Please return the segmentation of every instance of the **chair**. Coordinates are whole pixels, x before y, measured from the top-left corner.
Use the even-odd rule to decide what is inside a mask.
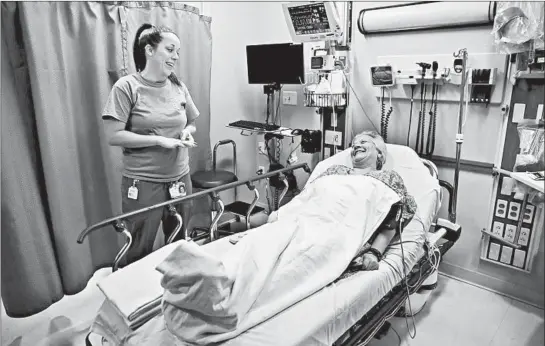
[[[209,171],[198,171],[191,175],[192,183],[194,188],[203,190],[210,189],[223,185],[238,181],[237,172],[237,164],[236,145],[233,140],[221,140],[215,144],[213,152],[213,169]],[[235,187],[235,201],[225,207],[217,192],[211,192],[210,195],[212,201],[211,210],[212,221],[209,228],[195,227],[195,231],[204,231],[209,235],[210,241],[216,240],[219,235],[228,235],[235,232],[223,231],[218,231],[218,221],[225,211],[235,215],[237,221],[244,216],[246,223],[246,230],[250,228],[250,216],[264,211],[264,208],[256,206],[259,196],[257,188],[251,184],[247,184],[248,188],[254,192],[254,198],[251,204],[237,200],[237,190]],[[233,172],[222,170],[216,168],[218,146],[232,144],[233,148]],[[234,221],[232,220],[226,223]]]

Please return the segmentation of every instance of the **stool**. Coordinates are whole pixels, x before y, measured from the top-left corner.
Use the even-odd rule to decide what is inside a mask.
[[[209,171],[198,171],[191,175],[192,183],[194,188],[203,189],[211,189],[223,185],[238,181],[237,172],[237,166],[236,145],[233,140],[221,140],[214,146],[213,155],[213,170]],[[221,216],[226,211],[237,216],[237,220],[240,217],[246,217],[246,229],[249,229],[249,224],[250,216],[256,213],[264,211],[263,208],[255,206],[259,198],[259,193],[255,187],[248,183],[248,188],[254,191],[255,196],[252,205],[241,201],[237,201],[237,190],[235,187],[235,201],[229,205],[225,206],[216,192],[210,193],[212,204],[211,209],[212,221],[208,230],[200,227],[194,229],[199,230],[204,230],[208,232],[210,241],[216,240],[218,235],[218,223]],[[217,150],[220,145],[225,145],[232,144],[233,148],[233,172],[216,169],[217,155]],[[233,232],[222,232],[224,235],[233,234]]]

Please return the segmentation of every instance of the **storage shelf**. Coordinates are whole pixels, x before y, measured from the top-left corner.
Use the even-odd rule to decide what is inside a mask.
[[[305,92],[304,106],[309,107],[347,107],[347,93],[341,93],[329,94],[321,93]]]

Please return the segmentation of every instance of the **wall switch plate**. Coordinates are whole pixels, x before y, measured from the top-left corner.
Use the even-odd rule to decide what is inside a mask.
[[[524,264],[525,260],[526,252],[522,250],[517,249],[516,248],[514,252],[513,265],[520,268],[524,268],[525,262]]]
[[[500,262],[507,264],[510,264],[513,251],[513,248],[506,246],[502,246],[501,256],[500,258]]]
[[[326,159],[330,157],[331,155],[331,148],[327,147],[325,148],[324,149],[324,159]]]
[[[325,133],[325,143],[331,145],[341,146],[342,144],[342,132],[336,131],[326,130]]]
[[[488,258],[493,260],[497,261],[499,260],[500,250],[500,245],[496,243],[490,243],[490,247],[488,255]]]
[[[539,104],[537,108],[536,118],[535,119],[539,121],[544,119],[544,109],[543,104]]]
[[[283,104],[286,105],[297,105],[297,92],[295,91],[283,91],[282,94],[283,100]]]
[[[504,195],[510,196],[512,194],[514,187],[515,182],[513,178],[507,177],[503,177],[502,181],[501,194]]]
[[[514,104],[512,115],[512,122],[514,123],[518,123],[524,120],[524,117],[526,105],[521,103],[518,103]]]

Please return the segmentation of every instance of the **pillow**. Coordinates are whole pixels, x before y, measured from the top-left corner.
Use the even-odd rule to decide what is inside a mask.
[[[441,195],[441,189],[437,180],[430,174],[428,169],[422,162],[419,156],[412,148],[403,145],[387,144],[387,159],[383,169],[396,171],[402,177],[407,189],[408,193],[414,197],[418,204],[423,209],[427,209],[423,206],[428,199],[430,195],[435,195],[437,200],[436,213],[440,207]],[[307,184],[315,179],[333,165],[344,165],[348,167],[352,167],[351,154],[351,148],[348,148],[318,163],[307,181]]]

